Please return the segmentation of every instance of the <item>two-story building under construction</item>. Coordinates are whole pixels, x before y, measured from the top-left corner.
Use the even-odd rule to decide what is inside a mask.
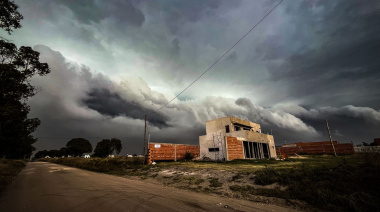
[[[207,157],[213,160],[223,160],[246,159],[276,158],[276,153],[273,135],[261,133],[261,125],[233,117],[224,117],[219,119],[211,120],[206,122],[206,135],[204,135],[199,137],[200,153],[200,158]]]

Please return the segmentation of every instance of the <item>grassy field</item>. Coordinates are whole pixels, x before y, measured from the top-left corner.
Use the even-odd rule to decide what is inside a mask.
[[[0,192],[2,192],[7,185],[11,183],[15,176],[25,167],[26,163],[24,160],[18,160],[4,159],[0,159]]]
[[[305,202],[314,207],[323,210],[346,211],[380,211],[380,154],[365,154],[359,155],[340,156],[336,157],[328,155],[306,156],[291,158],[285,161],[277,160],[238,160],[222,163],[197,161],[163,162],[153,166],[143,165],[141,158],[121,158],[107,159],[93,158],[89,159],[79,158],[61,158],[49,159],[50,162],[111,174],[123,176],[136,176],[142,179],[148,179],[155,180],[163,184],[200,192],[211,192],[223,195],[254,200],[256,196],[274,197],[283,199],[287,201],[295,200]]]

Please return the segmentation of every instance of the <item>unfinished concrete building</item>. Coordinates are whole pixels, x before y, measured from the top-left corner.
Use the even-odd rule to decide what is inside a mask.
[[[225,117],[206,122],[206,135],[201,136],[199,137],[200,151],[200,157],[202,158],[207,157],[213,160],[223,160],[246,159],[276,158],[276,151],[273,136],[268,134],[261,133],[261,125],[233,117]]]

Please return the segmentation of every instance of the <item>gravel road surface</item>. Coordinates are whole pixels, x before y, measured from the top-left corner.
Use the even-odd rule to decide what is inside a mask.
[[[271,205],[256,203],[248,201],[221,197],[214,195],[187,191],[144,182],[144,181],[126,179],[121,177],[108,175],[44,162],[31,162],[23,169],[15,180],[0,196],[0,211],[9,212],[17,211],[44,212],[89,211],[93,212],[102,211],[106,211],[110,212],[117,211],[160,211],[164,212],[175,211],[185,212],[186,211],[293,211],[293,210]]]

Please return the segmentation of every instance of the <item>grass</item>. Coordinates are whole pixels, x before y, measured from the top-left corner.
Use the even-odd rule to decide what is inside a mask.
[[[11,183],[15,176],[17,176],[20,171],[25,167],[26,163],[24,160],[1,159],[0,159],[0,192],[2,192],[5,188],[7,185]]]
[[[233,176],[232,175],[231,181],[239,182],[241,178],[242,179],[243,178],[242,174],[239,173],[237,174]]]
[[[209,180],[209,187],[218,188],[216,187],[220,187],[224,184],[221,182],[219,182],[218,178],[213,178]]]
[[[193,177],[177,176],[173,178],[173,183],[183,183],[189,185],[198,185],[204,182],[204,180],[199,178]]]
[[[380,181],[379,183],[380,170],[379,155],[373,155],[371,160],[368,160],[368,155],[355,155],[357,156],[341,157],[335,158],[331,156],[309,156],[309,160],[289,168],[277,168],[268,166],[255,172],[256,175],[254,179],[255,184],[262,185],[269,185],[275,183],[287,187],[284,191],[269,189],[265,190],[255,189],[249,186],[243,187],[230,187],[231,190],[236,191],[244,195],[245,194],[280,197],[286,199],[295,199],[302,200],[314,206],[322,209],[331,210],[360,211],[380,211]]]
[[[125,175],[132,176],[138,176],[144,178],[148,175],[150,171],[155,171],[149,166],[143,164],[144,160],[143,158],[91,158],[89,159],[77,157],[75,158],[60,158],[42,159],[42,161],[45,161],[59,164],[84,169],[97,172],[104,173],[121,176]]]
[[[256,195],[273,197],[277,197],[282,198],[284,197],[281,190],[279,189],[270,189],[254,188],[253,186],[249,185],[242,185],[244,186],[238,185],[233,185],[228,188],[232,191],[241,193],[243,196],[252,195]]]

